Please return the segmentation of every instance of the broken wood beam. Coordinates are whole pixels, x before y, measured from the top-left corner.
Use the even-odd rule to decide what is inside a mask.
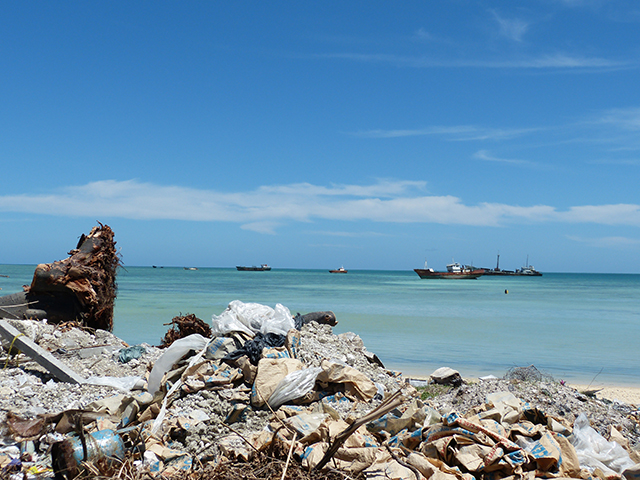
[[[73,384],[81,384],[85,382],[85,379],[58,360],[49,352],[45,350],[38,345],[30,338],[21,332],[4,319],[0,319],[0,336],[12,344],[12,346],[24,353],[44,368],[60,381]]]

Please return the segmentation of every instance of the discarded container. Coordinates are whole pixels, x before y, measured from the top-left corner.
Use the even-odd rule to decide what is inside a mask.
[[[122,460],[124,457],[124,444],[121,437],[114,430],[99,430],[85,437],[86,441],[87,455],[86,461],[95,460],[102,457],[118,458]],[[78,464],[85,460],[82,443],[80,438],[74,435],[69,437],[73,450],[73,456]]]
[[[52,451],[52,464],[57,479],[59,474],[66,472],[76,472],[83,462],[89,462],[96,461],[102,458],[108,458],[123,460],[125,453],[125,446],[121,437],[115,431],[107,429],[108,430],[100,430],[85,436],[86,452],[86,459],[85,452],[81,438],[75,434],[69,435],[61,442],[54,444]]]

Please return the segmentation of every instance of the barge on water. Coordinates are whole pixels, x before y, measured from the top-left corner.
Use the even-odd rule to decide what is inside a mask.
[[[484,269],[471,268],[467,266],[455,262],[447,265],[447,271],[437,271],[427,266],[427,262],[425,260],[425,265],[423,269],[413,269],[419,275],[421,279],[475,279],[481,276],[485,273]]]
[[[539,271],[535,270],[534,266],[529,265],[529,260],[527,255],[526,265],[521,268],[514,270],[501,270],[499,267],[499,259],[500,255],[498,253],[497,260],[497,264],[495,269],[485,269],[484,275],[493,276],[543,276]]]
[[[237,270],[240,271],[270,271],[271,267],[266,264],[262,264],[259,266],[236,266]]]

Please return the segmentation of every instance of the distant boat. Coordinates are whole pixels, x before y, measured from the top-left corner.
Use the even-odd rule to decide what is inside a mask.
[[[485,273],[485,269],[477,269],[474,267],[469,267],[456,262],[447,265],[447,271],[437,271],[427,266],[427,262],[425,260],[425,265],[423,269],[413,269],[419,275],[421,279],[475,279],[481,276]]]
[[[236,266],[237,270],[240,271],[270,271],[271,267],[266,264],[261,264],[261,266]]]
[[[339,269],[331,270],[328,271],[331,273],[345,273],[345,275],[348,271],[342,265]]]
[[[500,255],[498,253],[497,260],[497,264],[495,269],[485,269],[484,275],[491,276],[542,276],[542,273],[536,270],[533,266],[528,264],[528,255],[527,258],[527,265],[519,269],[514,270],[501,270],[499,267],[499,259]]]
[[[198,270],[198,268],[194,267],[184,267],[184,270]]]
[[[517,275],[526,276],[542,276],[542,273],[538,272],[533,266],[529,264],[529,260],[527,255],[527,265],[526,265],[521,268],[516,270],[515,274]]]

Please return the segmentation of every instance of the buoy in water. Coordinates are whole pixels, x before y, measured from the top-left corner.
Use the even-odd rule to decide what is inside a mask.
[[[508,289],[505,289],[504,293],[507,294],[509,293]]]

